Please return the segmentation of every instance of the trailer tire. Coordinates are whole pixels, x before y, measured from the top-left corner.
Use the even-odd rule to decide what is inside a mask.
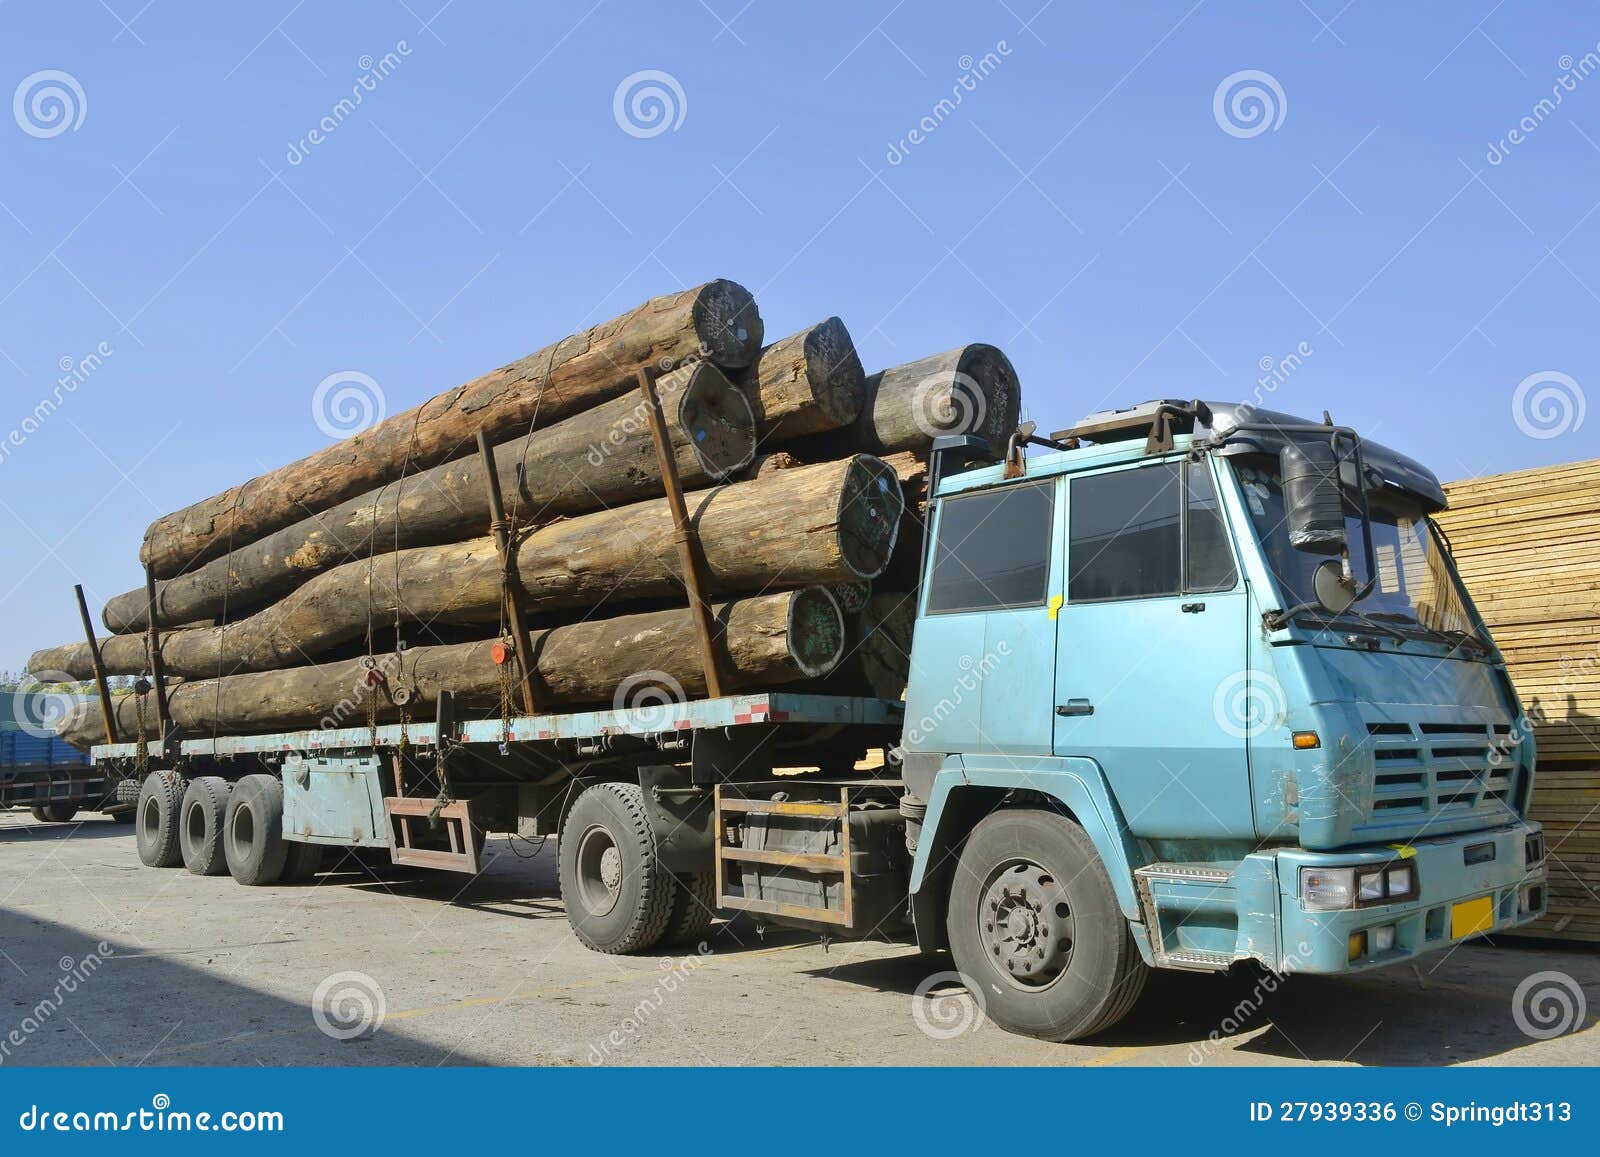
[[[953,961],[988,1016],[1008,1031],[1054,1041],[1076,1040],[1104,1031],[1132,1010],[1148,973],[1119,904],[1110,878],[1088,834],[1066,816],[1039,809],[1004,809],[991,813],[975,827],[963,846],[947,912],[947,930]]]
[[[180,814],[179,841],[183,865],[192,874],[203,876],[225,875],[228,871],[223,843],[226,810],[231,788],[227,780],[216,776],[201,776],[191,781],[183,797]]]
[[[147,775],[141,788],[136,808],[136,845],[141,862],[147,866],[161,868],[176,868],[183,864],[179,835],[181,806],[188,784],[188,778],[173,770],[157,770]]]
[[[324,845],[295,841],[286,841],[287,849],[285,865],[279,881],[283,883],[304,883],[313,878],[321,868],[324,857]]]
[[[644,951],[662,939],[672,910],[672,877],[660,867],[640,785],[607,781],[590,787],[578,797],[565,821],[558,843],[560,890],[571,927],[582,942],[594,950],[612,955]]]
[[[224,844],[228,871],[237,882],[249,886],[271,885],[282,877],[288,853],[288,845],[282,834],[283,806],[283,784],[275,775],[254,774],[245,777],[236,784],[229,798],[224,825]]]
[[[661,942],[668,944],[685,944],[702,938],[710,929],[714,918],[716,901],[715,872],[697,872],[672,875],[672,906]]]
[[[38,822],[47,823],[63,823],[70,822],[78,812],[78,805],[72,803],[58,802],[53,802],[40,805],[36,805],[31,808],[32,817]]]

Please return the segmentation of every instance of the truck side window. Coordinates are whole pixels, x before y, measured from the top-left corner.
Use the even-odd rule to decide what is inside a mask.
[[[944,499],[941,504],[927,610],[928,615],[1044,605],[1048,581],[1055,484],[1051,481],[1016,485]]]
[[[1167,463],[1072,479],[1070,515],[1068,597],[1073,602],[1144,598],[1229,589],[1235,585],[1236,574],[1213,483],[1204,467]],[[1186,474],[1187,504],[1182,481]]]

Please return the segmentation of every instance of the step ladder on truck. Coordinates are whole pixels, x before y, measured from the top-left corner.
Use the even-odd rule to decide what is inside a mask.
[[[740,913],[837,937],[900,937],[949,956],[991,1019],[1011,1030],[1057,1041],[1092,1036],[1128,1014],[1152,967],[1216,972],[1252,961],[1279,972],[1342,974],[1390,965],[1535,919],[1545,911],[1544,838],[1526,817],[1533,776],[1533,739],[1502,662],[1429,515],[1446,505],[1436,477],[1419,464],[1344,427],[1240,405],[1162,400],[1099,415],[1045,438],[1025,424],[996,462],[979,439],[949,436],[935,443],[911,666],[904,702],[807,693],[722,693],[672,706],[462,720],[444,693],[429,724],[101,745],[92,758],[113,777],[143,777],[137,829],[146,863],[189,864],[259,885],[306,877],[329,846],[439,871],[477,872],[486,831],[556,837],[566,916],[589,948],[619,954],[702,937],[714,916]]]

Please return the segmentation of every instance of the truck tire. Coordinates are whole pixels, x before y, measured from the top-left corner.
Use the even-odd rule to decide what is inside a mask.
[[[284,869],[280,877],[280,883],[304,883],[313,878],[321,868],[324,857],[324,845],[288,840]]]
[[[1087,833],[1065,816],[1037,809],[1002,809],[981,820],[965,842],[950,897],[946,924],[953,961],[989,1017],[1008,1031],[1053,1041],[1076,1040],[1105,1030],[1132,1010],[1148,973],[1117,900],[1109,875]]]
[[[62,823],[71,822],[78,810],[78,806],[72,803],[58,802],[54,802],[41,805],[36,805],[31,808],[32,817],[38,822],[47,823]]]
[[[289,847],[282,834],[283,806],[283,784],[275,775],[254,774],[245,777],[236,784],[228,800],[224,828],[224,846],[228,871],[237,882],[249,886],[269,885],[278,881],[283,873]]]
[[[580,795],[565,820],[558,843],[560,891],[571,927],[583,943],[601,953],[622,954],[644,951],[662,939],[672,910],[672,879],[658,864],[640,785],[608,782],[591,786]]]
[[[179,835],[181,806],[187,787],[187,778],[172,770],[152,771],[144,780],[136,807],[136,844],[140,861],[147,866],[161,868],[176,868],[183,864]]]
[[[674,945],[691,943],[704,937],[712,925],[716,901],[715,872],[699,872],[673,875],[673,880],[671,909],[661,943]]]
[[[225,875],[228,869],[222,840],[227,803],[232,788],[228,781],[216,776],[201,776],[191,781],[184,795],[180,811],[179,841],[183,865],[192,874],[203,876]]]

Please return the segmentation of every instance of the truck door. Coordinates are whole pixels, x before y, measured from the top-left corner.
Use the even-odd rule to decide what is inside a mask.
[[[1228,725],[1249,692],[1246,659],[1247,601],[1208,460],[1153,462],[1069,479],[1066,603],[1057,619],[1057,664],[1054,746],[1057,755],[1090,757],[1102,766],[1134,834],[1146,837],[1250,837],[1254,831],[1244,727]]]
[[[1048,756],[1051,752],[1055,640],[1048,609],[1062,587],[1060,478],[1034,481],[1013,482],[941,499],[935,515],[933,555],[913,640],[903,745],[910,751]]]

